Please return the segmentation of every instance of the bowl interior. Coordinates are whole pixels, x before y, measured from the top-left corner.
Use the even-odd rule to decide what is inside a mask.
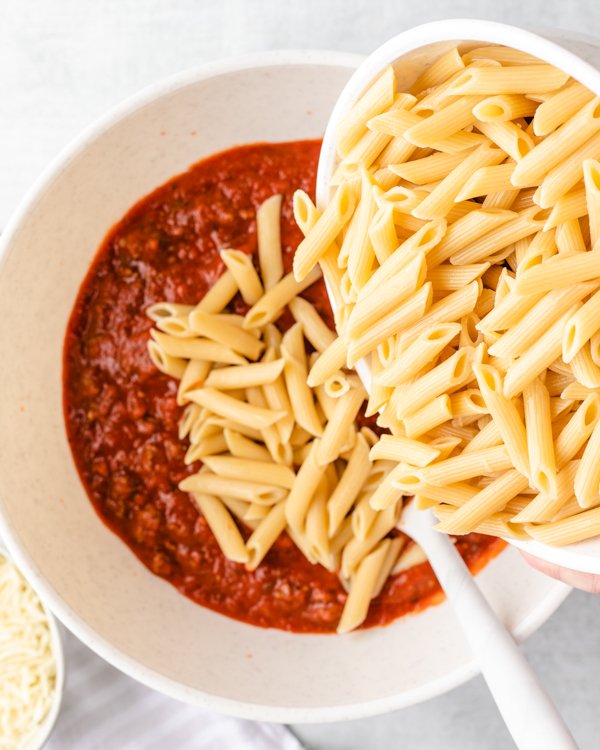
[[[322,135],[334,102],[357,62],[355,57],[321,53],[264,57],[251,64],[218,66],[185,76],[142,96],[89,132],[45,175],[6,232],[0,280],[0,343],[6,355],[0,360],[0,377],[4,385],[0,417],[5,428],[0,435],[0,527],[16,560],[62,621],[100,655],[141,681],[178,698],[247,717],[281,721],[297,721],[345,719],[380,712],[425,699],[464,680],[476,671],[468,649],[446,603],[383,629],[354,633],[347,637],[301,636],[247,626],[195,605],[162,580],[152,575],[97,517],[81,486],[66,440],[61,403],[61,354],[65,326],[79,285],[104,234],[138,198],[205,155],[245,142],[313,138]],[[504,620],[522,637],[532,631],[559,605],[568,590],[526,566],[513,550],[503,553],[480,576],[482,586]]]

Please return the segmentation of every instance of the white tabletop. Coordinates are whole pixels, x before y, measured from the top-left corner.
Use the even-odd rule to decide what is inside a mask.
[[[446,17],[488,18],[531,27],[541,26],[581,31],[600,37],[600,4],[595,0],[449,0],[304,0],[295,3],[282,0],[119,0],[0,0],[0,229],[38,173],[70,139],[106,109],[156,79],[206,61],[253,51],[281,48],[324,48],[366,53],[398,31],[418,23]],[[413,750],[502,750],[513,747],[480,678],[447,695],[412,708],[382,717],[339,724],[293,727],[310,750],[374,750],[394,748]],[[575,592],[552,619],[527,644],[526,651],[551,692],[584,750],[600,746],[600,598]]]

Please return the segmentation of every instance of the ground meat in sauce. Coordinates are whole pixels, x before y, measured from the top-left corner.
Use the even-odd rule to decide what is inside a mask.
[[[82,481],[98,514],[151,571],[171,582],[179,591],[204,606],[251,624],[300,632],[334,632],[347,596],[335,575],[308,562],[284,533],[254,573],[225,559],[205,521],[186,493],[178,491],[179,480],[200,467],[184,465],[185,445],[178,440],[177,429],[182,409],[176,405],[176,382],[156,371],[147,354],[146,344],[151,323],[144,313],[151,304],[163,300],[195,304],[224,270],[217,251],[230,247],[256,253],[256,209],[269,195],[283,193],[281,232],[286,271],[290,271],[293,254],[302,236],[292,217],[292,194],[299,187],[313,194],[320,141],[280,144],[257,144],[236,148],[208,158],[166,183],[134,206],[106,237],[80,290],[66,334],[64,356],[64,408],[69,441]],[[420,609],[439,599],[440,589],[428,564],[421,564],[390,579],[371,607],[365,626],[384,625],[399,616]],[[472,569],[479,569],[504,546],[501,541],[475,534],[459,539],[457,546]],[[321,281],[304,293],[330,324],[332,318]],[[244,305],[237,298],[232,308],[243,313]],[[287,327],[289,315],[280,321]]]

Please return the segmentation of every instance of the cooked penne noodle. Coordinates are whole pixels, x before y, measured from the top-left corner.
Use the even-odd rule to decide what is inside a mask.
[[[348,321],[346,332],[349,337],[358,336],[408,298],[414,295],[423,284],[426,273],[426,264],[424,252],[419,252],[412,261],[407,264],[401,272],[395,273],[375,291],[366,296],[360,297],[351,312]]]
[[[226,428],[223,433],[228,451],[233,456],[240,458],[269,462],[271,461],[271,456],[268,450],[261,445],[253,441],[241,434],[233,430]]]
[[[303,334],[318,352],[322,352],[333,343],[336,337],[334,332],[328,327],[314,307],[306,300],[301,297],[297,297],[289,302],[289,307],[296,322],[302,325]]]
[[[262,519],[246,542],[246,546],[248,553],[248,557],[246,565],[248,570],[255,570],[264,558],[275,541],[283,531],[287,523],[285,513],[285,503],[281,502],[272,507],[267,515]]]
[[[550,92],[561,88],[567,82],[569,75],[549,64],[540,63],[528,65],[517,65],[509,67],[486,67],[470,68],[461,73],[454,81],[448,93],[453,96],[492,95],[501,93],[506,94],[526,94],[530,92],[543,93]]]
[[[472,152],[440,182],[438,186],[412,211],[413,215],[422,219],[443,219],[451,210],[464,184],[482,167],[497,165],[506,158],[506,154],[500,149],[484,144]],[[427,120],[432,120],[434,116]]]
[[[269,290],[282,278],[284,274],[280,232],[280,219],[282,199],[282,195],[276,194],[262,202],[256,214],[258,254],[258,258],[261,275],[265,289]]]
[[[402,550],[395,565],[393,567],[391,573],[392,576],[416,566],[427,562],[427,557],[421,547],[415,543],[411,543]]]
[[[427,261],[429,270],[447,260],[454,254],[490,232],[517,217],[517,213],[497,208],[492,208],[471,212],[451,225],[437,246],[428,254]]]
[[[194,492],[193,497],[215,537],[224,555],[229,559],[235,562],[244,563],[248,562],[248,553],[242,537],[236,525],[224,504],[216,497],[200,492]]]
[[[556,438],[555,443],[555,450],[556,464],[559,470],[569,461],[574,458],[588,439],[600,418],[600,394],[595,393],[587,395],[579,407],[571,417],[569,421]]]
[[[378,514],[367,535],[364,540],[359,540],[354,536],[343,550],[341,564],[341,573],[345,578],[349,578],[356,570],[359,564],[396,525],[401,510],[400,503],[396,503],[389,506]]]
[[[362,541],[365,539],[377,515],[377,511],[373,509],[370,503],[370,495],[367,493],[358,500],[352,513],[351,518],[352,529],[355,537]]]
[[[307,378],[307,383],[309,387],[313,388],[324,383],[330,377],[334,375],[341,369],[345,367],[348,354],[348,346],[345,340],[341,337],[334,340],[320,355],[313,363]]]
[[[331,494],[327,503],[329,522],[329,536],[333,537],[338,531],[343,521],[359,493],[369,473],[371,466],[369,459],[369,447],[363,435],[359,434],[342,475],[337,485]]]
[[[559,198],[551,210],[544,226],[544,231],[547,231],[560,225],[568,221],[574,220],[586,216],[587,212],[586,193],[585,188],[577,188]]]
[[[370,225],[368,232],[375,256],[379,264],[383,264],[398,247],[399,241],[394,220],[394,210],[392,205],[383,205],[377,211]]]
[[[472,312],[476,304],[480,282],[476,280],[467,285],[462,289],[451,293],[431,306],[427,313],[422,316],[421,320],[408,328],[400,335],[400,344],[403,348],[411,343],[420,335],[431,327],[440,323],[455,322]],[[423,288],[427,288],[427,282]]]
[[[466,155],[466,150],[452,154],[438,153],[419,159],[413,160],[399,164],[390,164],[388,168],[393,173],[404,179],[417,185],[424,185],[435,182],[444,178],[463,161]]]
[[[541,492],[513,517],[513,521],[517,523],[551,521],[561,508],[574,497],[573,483],[580,461],[569,461],[557,475],[556,488],[553,494]]]
[[[238,287],[233,276],[229,270],[225,270],[224,272],[204,296],[194,309],[213,314],[221,313],[238,292]]]
[[[592,159],[587,159],[583,161],[583,167],[587,212],[589,218],[590,238],[593,247],[600,239],[600,163]],[[597,152],[600,153],[600,147]]]
[[[440,323],[434,325],[427,331],[419,335],[407,348],[403,350],[401,358],[395,359],[391,365],[374,376],[374,382],[380,385],[393,387],[409,380],[418,374],[421,369],[433,361],[445,348],[450,342],[460,334],[461,326],[457,323]]]
[[[427,274],[426,279],[432,283],[434,291],[455,291],[460,289],[475,280],[483,276],[490,266],[489,263],[476,264],[460,266],[455,266],[444,264],[431,269]]]
[[[456,352],[446,360],[407,386],[402,399],[397,408],[397,417],[402,419],[420,409],[440,395],[465,383],[465,377],[469,377],[470,371],[472,348],[464,347]]]
[[[485,259],[516,242],[544,229],[546,219],[545,212],[536,206],[524,210],[512,220],[465,246],[459,251],[450,257],[450,262],[455,265],[460,265],[477,262]]]
[[[450,399],[452,414],[454,419],[461,419],[467,417],[479,416],[488,413],[488,409],[482,396],[480,390],[471,388],[452,395]]]
[[[521,317],[520,321],[513,326],[488,348],[489,354],[497,357],[518,357],[531,347],[539,337],[543,333],[575,304],[592,292],[594,288],[592,284],[579,284],[563,289],[558,289],[547,293]]]
[[[478,168],[464,184],[455,198],[456,201],[468,200],[478,196],[484,196],[490,193],[506,190],[511,188],[510,177],[514,168],[514,163],[508,163],[494,166]]]
[[[353,575],[349,594],[344,607],[337,629],[337,633],[344,633],[354,629],[360,625],[366,617],[371,599],[375,592],[381,571],[386,561],[390,540],[381,541],[376,549],[364,557],[358,566],[357,572]]]
[[[600,100],[595,98],[580,109],[562,125],[550,134],[519,161],[511,178],[512,183],[517,187],[526,187],[538,184],[549,171],[596,133],[600,128]]]
[[[431,222],[425,224],[419,229],[407,241],[403,242],[391,256],[374,272],[369,280],[362,289],[359,296],[362,299],[381,289],[382,284],[405,269],[422,254],[427,255],[440,241],[444,235],[447,226],[445,221]]]
[[[428,404],[419,410],[411,413],[403,418],[404,428],[408,437],[415,439],[420,437],[439,425],[451,419],[452,415],[450,398],[446,393],[435,398]]]
[[[288,495],[285,505],[285,514],[288,524],[292,531],[299,534],[303,533],[307,512],[314,494],[325,473],[326,467],[319,464],[316,459],[316,455],[319,445],[319,440],[315,439],[311,444],[309,453],[297,472],[294,484]]]
[[[597,156],[600,150],[600,133],[596,133],[568,156],[547,173],[536,192],[538,204],[544,208],[552,207],[582,180],[582,163]]]
[[[149,356],[152,362],[162,373],[178,379],[182,379],[185,373],[187,364],[185,359],[168,354],[158,342],[150,339],[147,343],[147,348]]]
[[[257,407],[212,388],[200,388],[188,392],[189,400],[209,409],[217,415],[252,428],[262,429],[273,424],[285,416],[284,412]]]
[[[600,501],[600,428],[597,423],[594,428],[585,447],[584,451],[578,466],[574,481],[574,492],[580,507],[586,509],[598,504]]]
[[[556,246],[559,254],[570,255],[580,252],[586,252],[587,250],[580,225],[579,220],[573,219],[560,225],[556,228],[555,235]]]
[[[218,369],[213,369],[205,379],[203,386],[223,390],[243,388],[273,383],[283,372],[285,360],[281,358],[268,362],[253,363],[242,366],[225,367]]]
[[[468,533],[479,527],[488,517],[501,510],[515,497],[528,486],[528,479],[515,469],[511,469],[496,479],[466,502],[449,517],[436,526],[438,530],[453,534],[463,534]]]
[[[426,466],[437,459],[440,455],[440,451],[425,443],[405,437],[396,437],[389,435],[382,435],[380,439],[371,449],[369,456],[369,460],[385,459],[409,464],[420,467]]]
[[[192,359],[187,361],[185,368],[180,381],[177,393],[177,404],[180,406],[188,402],[187,393],[203,385],[205,379],[211,368],[211,364],[202,360],[196,360]]]
[[[432,293],[431,284],[426,282],[416,293],[409,297],[395,309],[385,315],[363,333],[352,340],[348,348],[347,363],[348,367],[353,367],[356,362],[369,353],[375,350],[378,345],[404,328],[416,324],[419,319],[423,319],[424,314],[430,306]]]
[[[430,64],[425,69],[414,82],[411,88],[411,93],[416,94],[444,83],[450,77],[464,69],[465,65],[457,48],[453,47]]]
[[[522,117],[529,117],[533,116],[538,108],[537,104],[526,97],[522,95],[501,94],[496,96],[490,96],[474,106],[473,113],[478,121],[485,122],[504,122],[513,120]]]
[[[565,325],[563,334],[562,349],[562,355],[563,361],[567,363],[571,362],[577,353],[591,338],[596,333],[600,327],[600,291],[594,294],[578,309],[570,316]]]
[[[518,162],[526,156],[535,146],[535,142],[531,136],[512,122],[478,122],[477,127],[491,142],[499,147],[504,153],[510,157],[513,162]],[[513,205],[513,210],[519,210]],[[511,188],[506,186],[505,191]],[[517,200],[521,197],[520,193]]]
[[[325,465],[335,461],[342,451],[343,442],[348,430],[354,421],[360,407],[364,401],[366,395],[361,386],[349,390],[347,394],[337,399],[334,412],[324,428],[316,456],[317,464]]]
[[[184,359],[199,360],[229,364],[244,364],[247,360],[227,346],[209,339],[183,339],[174,337],[152,328],[151,336],[163,352],[171,357]]]
[[[540,60],[532,55],[509,47],[488,45],[483,47],[473,49],[463,55],[462,58],[465,64],[470,64],[477,60],[483,59],[496,61],[504,66],[540,64]]]
[[[323,434],[323,427],[316,411],[313,396],[307,381],[306,357],[302,329],[301,325],[297,323],[284,334],[281,346],[281,354],[285,361],[284,374],[289,399],[296,422],[313,435],[317,437]]]
[[[331,245],[352,216],[355,206],[355,199],[345,183],[338,188],[334,198],[317,220],[312,230],[299,245],[294,256],[294,278],[299,282],[304,281],[316,264]]]
[[[320,561],[326,567],[328,567],[330,555],[328,534],[327,532],[328,522],[326,504],[329,488],[329,484],[325,475],[318,486],[306,515],[305,536],[311,556]]]
[[[233,277],[243,299],[248,305],[254,305],[260,298],[263,294],[263,289],[262,284],[253,264],[251,256],[241,251],[235,250],[223,250],[220,254],[223,261]]]
[[[414,472],[424,483],[442,485],[463,481],[479,476],[507,470],[512,468],[512,463],[506,446],[501,445],[483,449],[469,453],[446,459]],[[400,488],[401,481],[397,479],[395,485]]]
[[[189,316],[187,315],[165,317],[161,317],[156,323],[156,328],[174,337],[187,338],[193,337],[196,334],[190,329],[189,322]]]
[[[530,269],[517,278],[516,292],[520,294],[533,294],[546,292],[550,290],[600,278],[600,248],[583,254],[564,257],[558,256],[543,264]]]
[[[579,383],[586,387],[591,389],[600,388],[600,367],[596,365],[591,356],[590,342],[586,342],[586,344],[579,350],[570,363],[573,374]]]
[[[286,466],[270,463],[265,465],[265,461],[227,456],[207,456],[203,463],[215,474],[222,477],[237,479],[244,479],[248,481],[261,482],[283,488],[291,489],[295,480],[295,474],[293,470]]]
[[[529,535],[519,525],[511,523],[511,513],[499,512],[501,513],[495,513],[473,529],[474,533],[484,534],[498,537],[510,537],[518,539],[530,539]],[[440,522],[445,522],[450,520],[453,515],[457,513],[454,509],[446,505],[439,505],[433,508],[432,512]],[[436,528],[440,528],[439,524]]]
[[[512,398],[522,392],[524,388],[553,363],[561,353],[563,333],[567,322],[580,305],[576,305],[544,332],[530,348],[512,364],[507,369],[504,385],[504,392],[507,398]]]
[[[600,534],[600,507],[579,514],[573,517],[542,525],[530,524],[525,524],[525,529],[532,538],[542,543],[557,546],[572,544]]]
[[[365,121],[387,109],[393,104],[396,88],[395,75],[392,67],[388,65],[341,121],[336,132],[336,143],[339,155],[343,157],[348,154],[364,132],[365,128]]]
[[[287,493],[285,489],[260,482],[254,482],[223,477],[202,470],[198,473],[187,477],[179,483],[179,488],[183,491],[194,493],[202,493],[217,496],[225,496],[266,505],[271,505],[283,499]]]
[[[217,454],[221,453],[227,449],[225,438],[222,433],[216,433],[201,439],[197,444],[191,443],[184,458],[184,464],[189,465],[199,460],[205,462],[205,458]]]
[[[159,302],[148,307],[145,314],[152,320],[157,323],[165,318],[184,317],[188,315],[194,308],[194,306],[169,302]]]
[[[536,378],[523,390],[523,398],[530,472],[529,473],[531,484],[541,492],[551,495],[557,495],[557,474],[552,435],[552,424],[549,393],[540,379]]]
[[[244,320],[244,328],[249,329],[261,327],[276,320],[288,303],[319,279],[321,275],[319,269],[315,267],[304,275],[301,283],[295,280],[293,274],[286,275],[265,294],[247,313]]]
[[[475,116],[472,109],[482,98],[474,96],[457,98],[451,103],[436,111],[428,117],[423,118],[420,122],[410,127],[403,133],[403,137],[409,142],[420,147],[433,147],[436,142],[454,134],[475,122]]]
[[[538,106],[533,117],[533,129],[536,136],[546,136],[563,124],[579,111],[582,107],[592,99],[594,95],[591,91],[577,81],[570,81],[567,85],[552,95]]]

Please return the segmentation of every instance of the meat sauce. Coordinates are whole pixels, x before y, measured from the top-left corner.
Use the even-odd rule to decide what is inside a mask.
[[[320,141],[275,144],[256,144],[235,148],[203,160],[141,200],[107,234],[80,289],[67,330],[64,351],[64,411],[69,441],[81,479],[97,513],[149,569],[200,605],[251,624],[297,632],[334,632],[347,596],[336,576],[318,565],[311,565],[285,534],[280,537],[257,570],[251,572],[224,557],[205,521],[188,495],[178,490],[178,483],[200,465],[184,466],[186,447],[178,438],[178,422],[183,411],[176,403],[177,382],[155,370],[145,348],[152,323],[145,314],[150,305],[163,300],[195,305],[224,270],[218,251],[232,247],[254,255],[257,248],[255,212],[263,201],[277,192],[283,195],[281,233],[286,271],[290,271],[293,254],[302,236],[293,219],[292,195],[299,187],[313,194]],[[383,625],[406,613],[415,612],[440,599],[440,589],[431,568],[425,562],[389,579],[370,609],[364,627]],[[457,540],[457,547],[473,572],[502,550],[502,541],[473,533]],[[331,315],[324,286],[320,281],[304,293],[331,326]],[[239,297],[231,305],[236,312],[246,311]],[[290,321],[284,314],[279,324],[286,328]]]

